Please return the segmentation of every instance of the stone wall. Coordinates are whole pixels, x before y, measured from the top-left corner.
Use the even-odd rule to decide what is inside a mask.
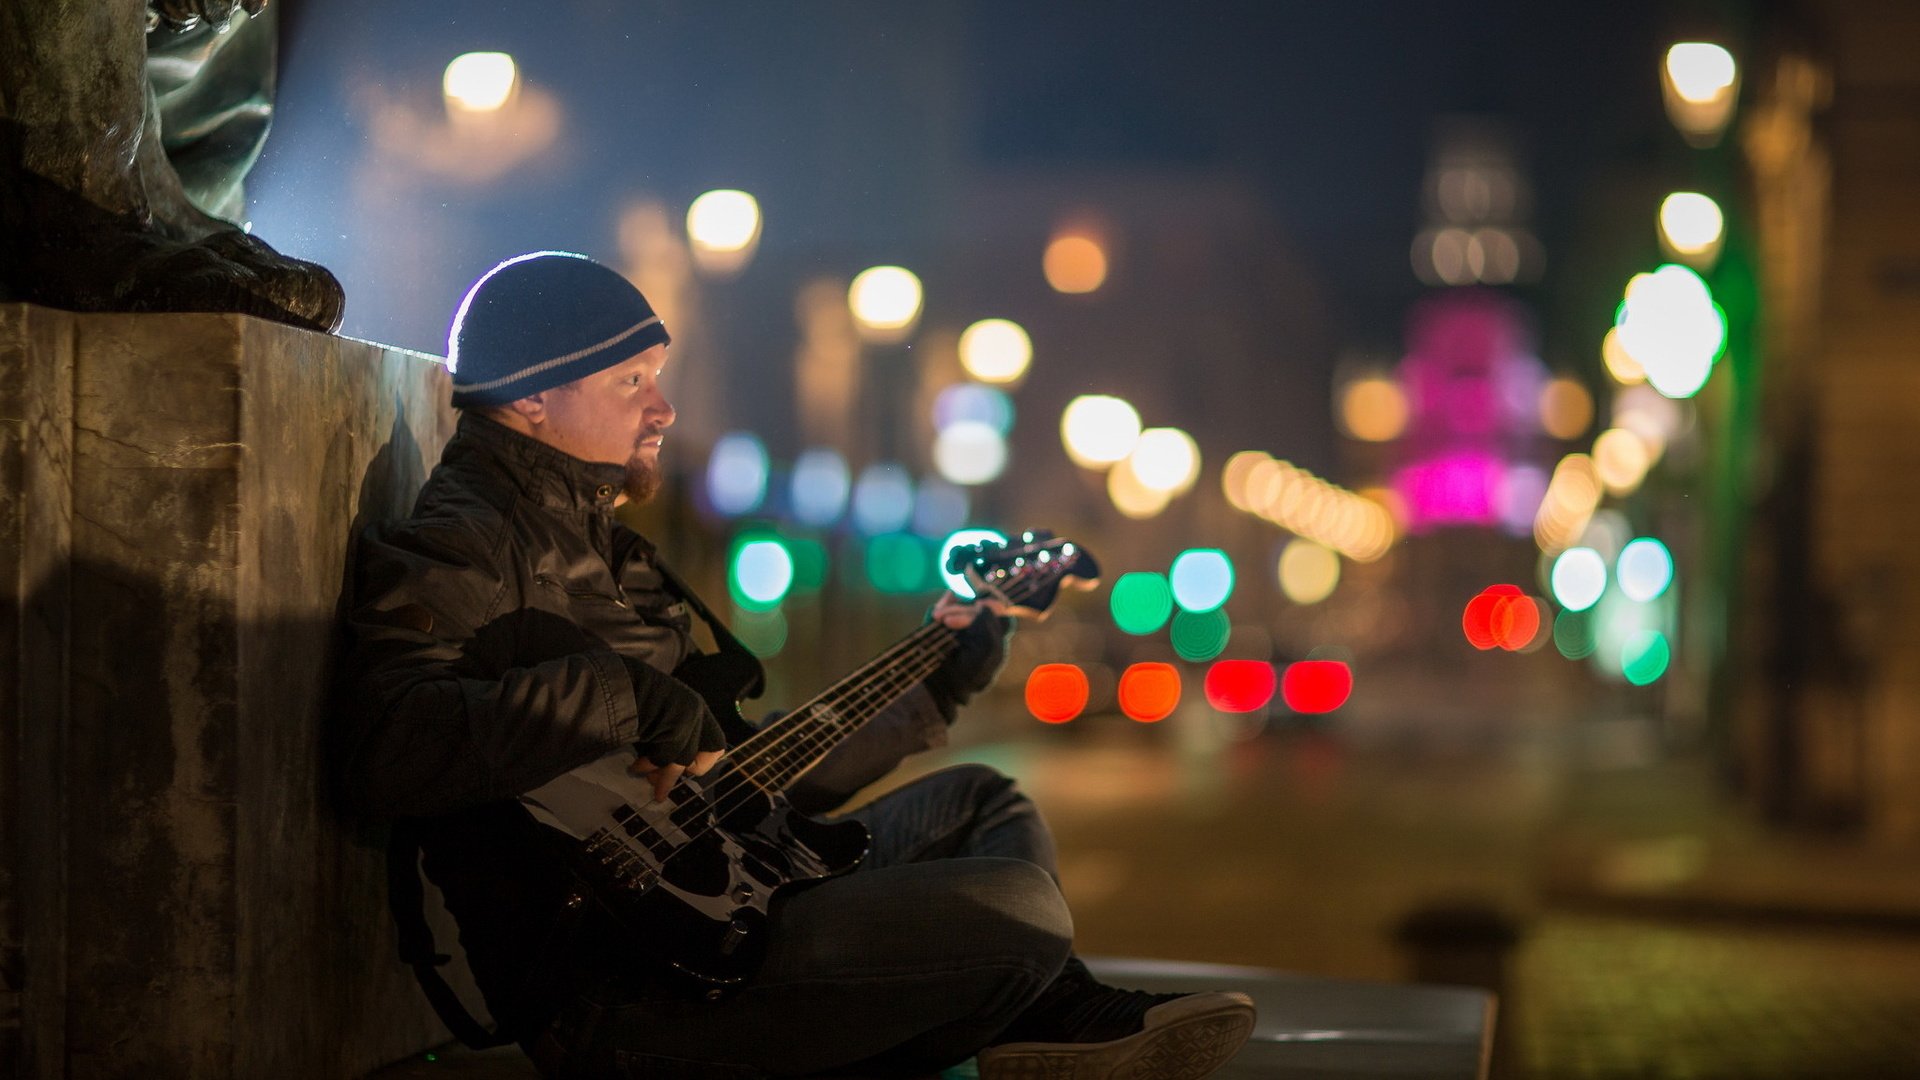
[[[80,315],[0,304],[0,719],[0,1074],[24,1077],[352,1077],[446,1038],[394,953],[379,833],[340,823],[328,795],[325,685],[344,555],[361,522],[404,512],[452,428],[444,369],[431,358],[231,315]]]

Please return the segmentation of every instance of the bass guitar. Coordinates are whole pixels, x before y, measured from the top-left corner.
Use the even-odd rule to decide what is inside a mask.
[[[586,890],[635,941],[646,942],[672,970],[691,978],[701,992],[716,998],[753,975],[765,953],[769,905],[777,893],[849,872],[865,857],[871,837],[860,822],[821,822],[794,811],[784,793],[827,754],[939,667],[955,647],[955,630],[930,621],[815,697],[737,743],[705,777],[684,777],[656,804],[650,782],[627,771],[638,755],[629,748],[589,763],[519,797],[536,820],[562,834],[571,863]],[[1013,544],[986,543],[954,547],[948,558],[948,571],[966,575],[978,596],[1000,599],[1014,616],[1041,617],[1064,586],[1092,588],[1100,573],[1093,557],[1072,542],[1029,531]],[[694,688],[737,715],[742,685]]]

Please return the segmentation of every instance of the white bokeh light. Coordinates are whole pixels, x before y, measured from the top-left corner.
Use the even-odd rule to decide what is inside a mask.
[[[1063,443],[1069,456],[1075,463],[1087,468],[1103,468],[1126,458],[1133,450],[1141,434],[1140,416],[1132,405],[1120,398],[1104,395],[1083,395],[1072,400],[1062,414],[1061,427]]]
[[[972,486],[987,483],[997,478],[1004,469],[1007,458],[1006,443],[999,431],[990,424],[973,420],[963,420],[948,425],[940,430],[934,443],[933,456],[939,474],[953,483]]]

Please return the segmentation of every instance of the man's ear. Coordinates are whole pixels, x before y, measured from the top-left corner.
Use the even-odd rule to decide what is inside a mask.
[[[530,424],[536,425],[545,420],[545,390],[509,402],[506,406]]]

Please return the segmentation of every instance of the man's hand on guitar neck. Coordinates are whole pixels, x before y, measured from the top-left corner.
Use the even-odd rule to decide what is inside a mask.
[[[1013,620],[1006,616],[1007,606],[1002,600],[987,598],[966,604],[949,591],[936,602],[929,617],[957,631],[956,649],[942,664],[924,680],[948,724],[955,720],[959,708],[994,682],[1006,660],[1006,638],[1012,632]]]
[[[1004,602],[994,598],[988,598],[974,602],[962,602],[953,592],[949,591],[942,594],[932,610],[932,617],[957,630],[962,630],[970,626],[984,610],[998,616],[1005,616],[1007,608]]]

